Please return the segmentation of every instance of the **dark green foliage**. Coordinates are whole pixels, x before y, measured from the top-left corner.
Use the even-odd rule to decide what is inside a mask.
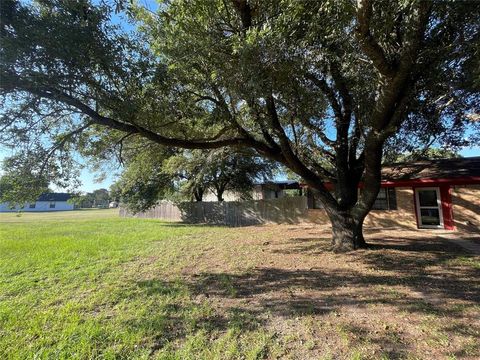
[[[389,154],[385,157],[385,161],[389,163],[408,162],[412,162],[420,160],[442,159],[451,158],[457,158],[462,157],[456,152],[448,149],[426,148],[428,149],[414,151],[410,153],[395,153]]]
[[[163,162],[176,152],[154,145],[148,146],[140,149],[132,145],[132,147],[125,150],[123,161],[125,169],[122,173],[120,179],[110,188],[113,197],[119,200],[128,207],[130,211],[137,212],[151,208],[159,199],[169,198],[174,193],[175,185],[175,180],[171,175],[164,172],[163,166]]]
[[[226,191],[235,193],[241,197],[249,198],[255,181],[261,181],[267,178],[271,178],[275,166],[271,163],[263,160],[250,151],[246,151],[234,153],[228,149],[181,151],[167,151],[162,154],[162,147],[154,146],[126,160],[126,168],[118,182],[113,185],[112,190],[113,194],[121,199],[121,202],[134,212],[145,210],[153,206],[158,200],[185,201],[202,201],[204,195],[208,192],[214,193],[219,201],[223,200],[222,196]]]

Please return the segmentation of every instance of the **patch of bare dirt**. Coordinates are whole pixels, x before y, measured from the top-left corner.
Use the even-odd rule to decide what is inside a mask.
[[[345,254],[330,253],[330,230],[327,226],[304,225],[268,225],[248,228],[225,229],[221,241],[216,246],[208,245],[203,254],[181,271],[181,275],[199,301],[208,301],[221,314],[236,310],[247,314],[276,334],[285,352],[284,358],[311,359],[330,357],[335,359],[348,358],[360,354],[362,358],[378,359],[383,356],[391,359],[416,357],[423,359],[450,358],[475,359],[480,358],[480,271],[479,266],[471,266],[472,259],[457,245],[439,240],[433,233],[390,229],[368,229],[365,235],[370,248]]]

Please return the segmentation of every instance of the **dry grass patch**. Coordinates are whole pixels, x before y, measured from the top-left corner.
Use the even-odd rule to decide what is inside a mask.
[[[380,358],[475,358],[480,355],[478,346],[474,342],[480,334],[479,309],[479,279],[478,258],[467,256],[460,247],[437,239],[436,234],[388,230],[384,231],[376,230],[367,231],[367,238],[373,248],[348,254],[334,254],[329,251],[329,229],[315,226],[285,226],[281,225],[228,230],[224,245],[212,249],[181,270],[183,278],[198,299],[207,299],[219,313],[234,309],[251,315],[266,328],[278,335],[284,357],[303,358]]]

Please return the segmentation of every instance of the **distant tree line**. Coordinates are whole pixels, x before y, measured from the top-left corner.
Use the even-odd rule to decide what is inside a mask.
[[[108,208],[111,201],[115,200],[107,189],[102,188],[92,191],[94,192],[88,192],[78,195],[73,198],[73,201],[76,206],[80,208]]]
[[[174,201],[203,201],[206,194],[210,193],[215,195],[217,201],[224,201],[225,192],[235,193],[239,198],[247,199],[251,198],[252,190],[255,182],[259,182],[272,178],[278,169],[278,165],[272,162],[264,160],[251,151],[233,152],[229,149],[199,150],[178,150],[162,148],[153,144],[141,151],[135,150],[126,153],[123,160],[125,168],[118,181],[112,186],[111,191],[114,197],[118,199],[133,212],[143,211],[151,207],[160,200],[164,199]]]

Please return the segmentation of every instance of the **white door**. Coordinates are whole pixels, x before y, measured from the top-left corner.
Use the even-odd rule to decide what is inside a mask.
[[[419,225],[422,228],[443,228],[443,217],[441,203],[440,192],[438,187],[431,187],[427,188],[415,188],[416,198],[416,206]]]

